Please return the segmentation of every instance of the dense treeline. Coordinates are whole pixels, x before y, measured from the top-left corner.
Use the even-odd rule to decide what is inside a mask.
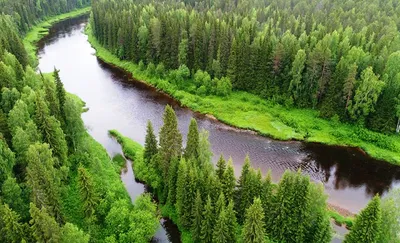
[[[106,151],[87,134],[81,116],[83,103],[78,98],[65,92],[57,70],[51,75],[39,75],[26,63],[26,55],[15,24],[9,16],[0,15],[0,85],[1,89],[0,102],[0,242],[59,242],[63,243],[72,242],[145,242],[151,239],[158,227],[158,215],[156,206],[149,195],[142,195],[133,205],[119,177],[120,167],[112,163]]]
[[[212,162],[207,130],[198,131],[196,120],[191,120],[185,148],[182,144],[182,136],[178,128],[177,119],[172,108],[167,105],[163,118],[164,124],[160,130],[158,141],[150,121],[147,126],[147,133],[143,150],[128,139],[114,131],[111,132],[123,146],[125,154],[134,160],[135,176],[152,186],[158,196],[164,212],[175,221],[183,232],[183,242],[214,242],[218,243],[245,242],[331,242],[332,232],[329,216],[327,212],[326,196],[322,185],[311,183],[309,178],[300,172],[285,172],[278,185],[273,183],[269,172],[264,178],[260,171],[252,168],[249,157],[246,157],[240,177],[236,180],[232,160],[226,161],[222,155],[214,168]],[[389,238],[394,242],[399,242],[400,237],[398,233],[400,216],[398,211],[399,205],[399,194],[394,192],[382,201],[377,195],[357,217],[350,234],[346,236],[345,243],[367,242],[387,243]]]
[[[400,9],[397,1],[306,1],[302,0],[290,1],[270,1],[254,0],[232,1],[166,1],[162,2],[145,0],[139,1],[125,0],[119,1],[93,0],[91,26],[98,41],[121,58],[150,67],[154,72],[174,69],[171,80],[180,71],[186,79],[190,76],[194,79],[195,88],[187,89],[202,95],[209,94],[219,94],[213,90],[221,77],[225,79],[224,86],[251,92],[285,105],[318,109],[322,117],[339,119],[343,121],[364,125],[371,129],[382,132],[393,132],[400,127],[397,122],[400,115],[400,71],[398,63],[400,62]],[[185,80],[184,88],[193,84]]]
[[[34,25],[40,21],[47,17],[56,15],[68,12],[75,9],[90,5],[90,0],[33,0],[29,1],[25,0],[2,0],[0,3],[0,13],[12,16],[14,20],[17,25],[20,32],[25,33]]]

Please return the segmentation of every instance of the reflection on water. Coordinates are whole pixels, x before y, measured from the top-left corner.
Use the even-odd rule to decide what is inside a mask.
[[[348,148],[330,147],[317,144],[307,144],[299,142],[287,142],[277,141],[245,132],[238,132],[230,127],[181,107],[175,102],[166,96],[134,80],[124,73],[113,68],[97,59],[83,32],[86,18],[67,21],[57,25],[51,31],[51,35],[42,41],[40,51],[40,69],[44,72],[52,71],[55,66],[61,70],[60,74],[67,91],[78,95],[86,102],[90,110],[83,114],[84,121],[91,135],[104,146],[111,154],[118,153],[120,149],[118,144],[108,137],[107,133],[108,129],[117,129],[123,134],[143,144],[144,142],[147,120],[151,120],[156,131],[160,129],[162,122],[162,114],[166,104],[171,104],[174,108],[179,120],[179,126],[185,138],[191,117],[196,117],[199,127],[209,131],[215,162],[220,154],[232,157],[238,175],[246,154],[250,155],[253,166],[259,168],[265,173],[271,168],[273,177],[276,182],[286,169],[296,170],[300,169],[313,180],[323,183],[329,196],[329,202],[354,212],[365,206],[370,198],[377,193],[384,194],[389,189],[400,184],[400,168],[389,164],[371,159],[358,150]],[[135,189],[128,190],[132,193],[141,193]]]

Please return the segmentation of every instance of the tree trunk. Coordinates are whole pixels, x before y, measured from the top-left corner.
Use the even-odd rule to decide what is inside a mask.
[[[399,116],[396,130],[396,133],[399,133],[400,131],[400,118]]]

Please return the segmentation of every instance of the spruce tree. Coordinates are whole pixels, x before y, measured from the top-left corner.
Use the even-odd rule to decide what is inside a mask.
[[[351,231],[347,234],[345,238],[344,243],[357,243],[362,242],[369,243],[373,243],[377,242],[380,236],[381,232],[382,217],[380,197],[377,194],[369,203],[366,208],[362,210],[360,214],[357,216]]]
[[[79,167],[78,170],[78,182],[81,200],[82,206],[83,211],[86,217],[86,218],[91,219],[95,212],[96,207],[98,203],[98,199],[95,190],[92,180],[91,176],[88,174],[87,170],[83,167]]]
[[[202,217],[203,210],[204,208],[200,192],[197,189],[196,198],[194,204],[192,216],[193,222],[192,220],[192,225],[191,229],[193,241],[196,242],[200,242],[201,240],[201,227],[203,218]]]
[[[44,206],[40,211],[32,202],[30,205],[30,214],[32,219],[30,220],[31,228],[32,233],[37,242],[56,243],[60,242],[60,228],[55,219],[48,214],[46,209]]]
[[[179,163],[177,180],[176,187],[176,208],[178,217],[180,222],[184,221],[185,205],[186,195],[187,191],[186,190],[186,186],[188,178],[188,170],[186,161],[183,157]]]
[[[221,211],[225,208],[226,202],[225,197],[223,192],[221,192],[218,198],[218,199],[215,204],[215,214],[216,216],[220,214]]]
[[[0,242],[20,243],[24,236],[24,229],[23,225],[19,222],[20,218],[18,214],[11,209],[7,204],[2,204],[4,205],[0,205]]]
[[[235,243],[237,242],[237,236],[236,232],[237,226],[236,213],[234,210],[234,203],[231,199],[226,209],[227,224],[228,228],[227,230],[228,234],[228,242]]]
[[[245,223],[244,221],[243,231],[243,235],[242,237],[244,242],[249,243],[263,243],[264,241],[265,236],[264,217],[261,201],[259,198],[255,198],[254,203],[246,210]]]
[[[199,141],[199,133],[198,129],[197,122],[193,117],[190,122],[189,129],[186,146],[184,153],[185,158],[189,160],[189,159],[195,161],[198,159]]]
[[[143,157],[146,164],[149,164],[153,156],[157,154],[158,150],[157,141],[156,136],[155,136],[152,124],[149,119],[147,126],[145,142]]]
[[[167,105],[163,117],[164,124],[160,131],[159,139],[160,147],[159,149],[162,160],[162,164],[163,178],[167,179],[168,172],[170,160],[175,157],[178,158],[181,156],[182,150],[182,136],[178,129],[178,123],[177,118],[174,111],[171,106]]]
[[[212,242],[215,219],[214,212],[211,199],[209,195],[207,198],[203,213],[203,219],[201,229],[201,242],[207,243],[211,243]]]
[[[225,196],[226,201],[227,203],[231,200],[233,200],[234,192],[235,192],[236,180],[234,173],[234,168],[232,163],[232,159],[229,159],[227,168],[226,169],[223,175],[222,184],[222,190]]]
[[[220,212],[217,220],[215,224],[213,235],[213,243],[231,243],[231,241],[229,241],[229,236],[228,217],[227,217],[225,209],[223,208],[221,212]]]
[[[178,172],[180,161],[178,158],[175,158],[171,160],[171,162],[168,177],[168,186],[169,184],[168,190],[167,203],[174,205],[176,201],[177,188],[177,184]]]
[[[59,71],[61,71],[54,68],[53,75],[56,86],[56,95],[58,100],[60,112],[60,119],[61,124],[65,124],[63,122],[65,119],[65,115],[64,108],[66,100],[66,93],[63,84],[59,75]]]
[[[56,171],[54,167],[54,160],[51,154],[51,150],[47,144],[35,144],[30,146],[27,153],[28,165],[26,169],[27,173],[27,184],[31,191],[32,202],[38,207],[47,209],[48,213],[56,218],[58,222],[63,222],[60,206],[60,194],[59,179],[56,174]]]
[[[273,224],[274,218],[273,220],[273,215],[272,213],[274,209],[274,203],[273,186],[271,176],[271,170],[269,170],[266,176],[263,181],[262,185],[261,196],[260,198],[262,203],[263,208],[265,217],[266,229],[267,232],[269,233]]]
[[[226,166],[226,162],[222,154],[221,155],[217,163],[216,168],[217,166],[216,171],[216,173],[220,181],[222,181],[224,173],[225,173]]]

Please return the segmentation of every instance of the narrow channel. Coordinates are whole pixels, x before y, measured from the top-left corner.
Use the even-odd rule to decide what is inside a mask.
[[[85,124],[91,135],[106,148],[111,156],[121,152],[120,146],[108,136],[108,130],[116,129],[125,135],[143,144],[144,140],[147,120],[151,120],[157,132],[162,124],[162,115],[165,105],[169,104],[173,106],[179,119],[179,126],[185,137],[191,117],[195,117],[200,127],[209,131],[215,162],[221,153],[233,159],[237,175],[247,153],[250,157],[253,166],[261,169],[265,174],[268,169],[272,170],[273,180],[278,181],[285,169],[296,170],[300,169],[314,181],[323,183],[329,198],[329,203],[340,207],[351,212],[356,213],[367,204],[368,200],[378,193],[384,195],[391,187],[400,187],[400,167],[372,159],[358,150],[350,148],[335,147],[294,141],[289,142],[279,141],[256,135],[248,132],[235,129],[202,115],[195,113],[188,109],[180,107],[178,103],[153,89],[135,81],[127,74],[104,63],[94,55],[95,51],[87,41],[87,37],[84,33],[84,28],[87,22],[87,16],[67,20],[57,24],[50,30],[50,34],[39,43],[40,71],[45,72],[53,71],[54,67],[61,70],[60,75],[67,91],[76,94],[85,101],[89,111],[82,115]],[[144,185],[135,183],[133,173],[128,163],[127,172],[122,174],[122,178],[132,199],[144,191]],[[157,234],[158,242],[175,242],[168,235],[174,234],[173,230],[169,232],[161,231]],[[164,228],[168,230],[169,221],[163,222]]]

